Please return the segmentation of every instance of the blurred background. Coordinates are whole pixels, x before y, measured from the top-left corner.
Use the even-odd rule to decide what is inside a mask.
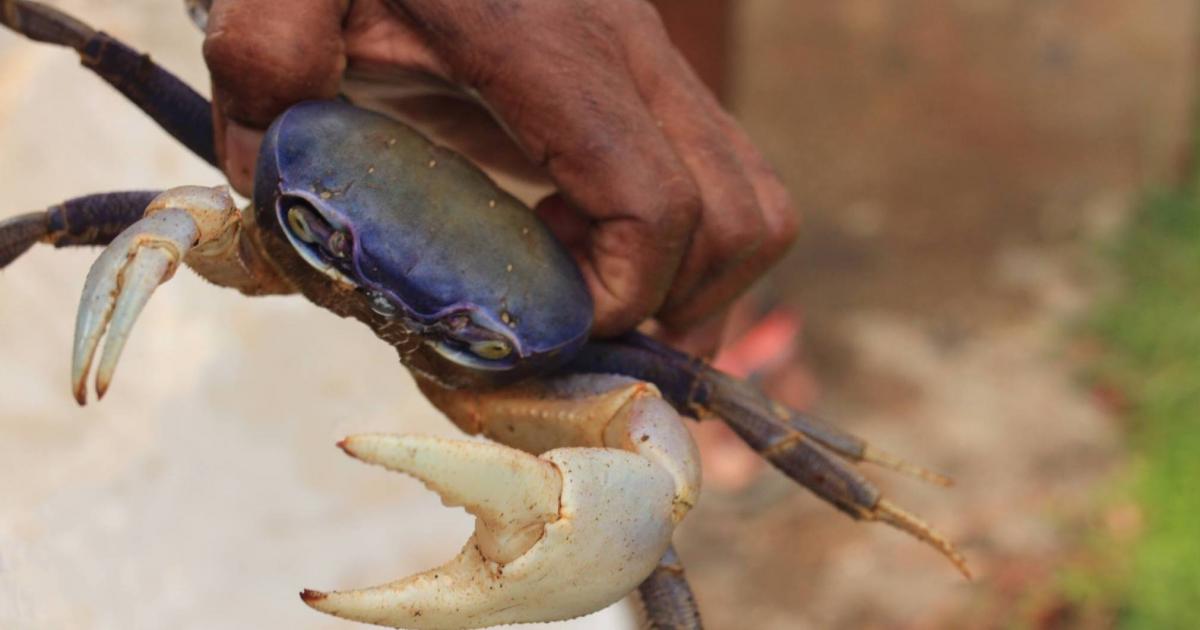
[[[957,480],[949,491],[866,469],[892,499],[926,517],[960,545],[978,577],[967,583],[935,552],[884,526],[854,523],[769,469],[715,464],[703,500],[677,533],[678,546],[710,628],[1190,628],[1200,626],[1200,419],[1200,195],[1193,157],[1200,7],[1188,0],[840,0],[663,1],[660,6],[677,41],[778,167],[803,213],[804,231],[792,254],[744,303],[735,339],[769,309],[802,332],[788,353],[751,367],[777,395]],[[463,511],[446,509],[416,482],[350,461],[333,444],[349,432],[402,431],[455,434],[422,399],[391,351],[358,325],[334,318],[296,298],[245,299],[181,272],[146,308],[106,401],[80,409],[71,400],[67,376],[76,299],[95,252],[39,249],[0,276],[0,628],[344,628],[350,625],[311,612],[298,601],[299,589],[362,586],[431,567],[455,553],[473,526]],[[89,192],[222,181],[77,64],[74,54],[0,34],[0,218]],[[208,88],[198,34],[176,0],[74,0],[54,3],[142,49],[204,91]],[[559,628],[631,628],[634,617],[620,605]],[[708,435],[722,462],[747,461],[737,447]]]

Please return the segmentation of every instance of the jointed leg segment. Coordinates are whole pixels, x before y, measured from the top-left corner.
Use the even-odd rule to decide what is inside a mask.
[[[57,247],[106,245],[121,232],[143,217],[146,207],[162,191],[121,191],[81,196],[68,200],[44,210],[19,215],[0,221],[0,269],[4,268],[39,241]]]
[[[638,589],[646,628],[650,630],[700,630],[702,625],[697,604],[685,577],[683,566],[673,547],[670,547],[651,575],[644,580]]]
[[[878,489],[859,473],[838,459],[837,454],[853,461],[873,461],[941,485],[949,485],[948,479],[872,448],[860,439],[786,409],[753,386],[715,370],[699,359],[682,354],[642,335],[632,334],[617,340],[589,343],[567,368],[574,371],[623,374],[655,383],[665,396],[680,412],[701,418],[714,416],[722,419],[748,444],[781,471],[855,519],[883,521],[932,545],[952,562],[965,576],[970,577],[965,560],[947,539],[920,519],[884,499]]]
[[[172,74],[153,62],[149,58],[108,35],[50,6],[27,0],[0,0],[0,23],[36,41],[66,46],[76,50],[85,66],[113,86],[195,154],[214,166],[218,166],[213,141],[213,126],[210,106],[207,100]]]

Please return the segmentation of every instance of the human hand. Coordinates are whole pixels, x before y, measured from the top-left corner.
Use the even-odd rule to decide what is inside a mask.
[[[670,42],[654,8],[643,0],[494,0],[450,3],[437,0],[214,0],[203,50],[212,75],[218,155],[233,186],[248,195],[262,130],[287,107],[302,100],[335,97],[347,76],[416,89],[386,97],[391,107],[441,141],[489,168],[548,177],[559,192],[538,203],[536,210],[577,259],[596,303],[595,334],[617,335],[654,316],[669,337],[705,354],[715,351],[726,306],[784,253],[796,233],[797,216],[780,181],[734,120],[721,107]]]

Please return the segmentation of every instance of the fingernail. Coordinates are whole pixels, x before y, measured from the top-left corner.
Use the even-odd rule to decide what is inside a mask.
[[[251,196],[253,190],[254,170],[258,151],[264,135],[263,131],[244,126],[229,120],[225,133],[225,155],[224,170],[232,186],[243,196]]]

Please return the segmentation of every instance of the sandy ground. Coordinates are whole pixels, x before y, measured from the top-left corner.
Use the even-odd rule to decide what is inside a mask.
[[[959,486],[946,492],[870,469],[893,499],[920,512],[961,544],[980,578],[965,584],[935,553],[882,526],[856,525],[770,472],[742,494],[708,493],[677,538],[711,628],[998,627],[1014,619],[1020,601],[1076,542],[1073,528],[1121,456],[1118,427],[1075,378],[1080,361],[1063,334],[1103,283],[1087,256],[1092,243],[1121,221],[1138,186],[1170,176],[1185,138],[1196,8],[1182,0],[1027,3],[923,1],[904,6],[873,0],[832,3],[752,0],[742,6],[735,104],[806,210],[807,235],[767,292],[804,309],[806,357],[825,387],[817,409],[881,445],[956,476]],[[332,445],[346,433],[368,431],[454,432],[418,395],[392,353],[356,324],[338,320],[294,298],[248,300],[181,272],[146,308],[107,399],[80,410],[71,399],[67,379],[75,301],[94,252],[37,250],[0,275],[0,523],[0,628],[348,628],[308,610],[296,598],[298,589],[366,585],[432,566],[455,552],[472,525],[463,512],[444,508],[415,482],[349,461]],[[220,181],[219,177],[78,67],[71,54],[0,34],[0,217],[87,192]],[[206,84],[195,34],[173,1],[73,2],[61,4],[146,50],[198,87]],[[571,627],[624,627],[633,622],[619,607],[576,622]]]

